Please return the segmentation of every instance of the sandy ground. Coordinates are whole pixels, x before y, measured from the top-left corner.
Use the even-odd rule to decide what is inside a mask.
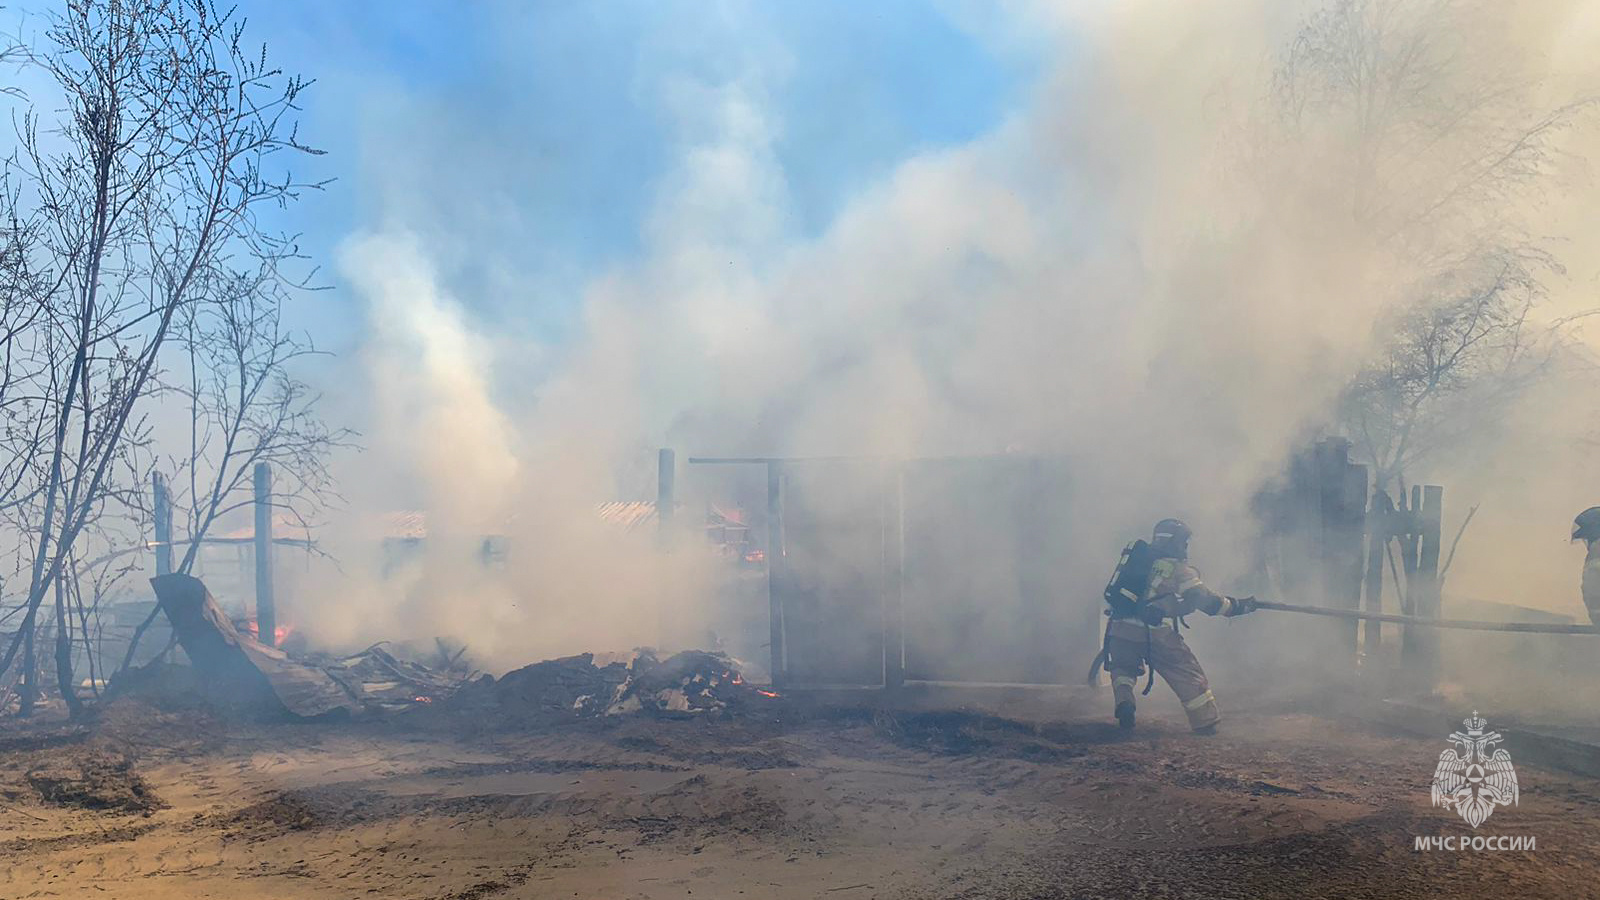
[[[1429,807],[1428,782],[1444,742],[1386,736],[1356,722],[1312,717],[1283,708],[1230,715],[1223,733],[1210,739],[1188,735],[1173,703],[1152,703],[1131,737],[1102,721],[1104,696],[1005,709],[1006,719],[967,710],[875,711],[777,703],[770,714],[739,720],[625,718],[536,729],[497,729],[494,722],[438,716],[371,724],[240,725],[128,703],[115,706],[94,729],[0,728],[0,897],[143,898],[756,898],[1228,898],[1600,897],[1600,786],[1591,780],[1521,765],[1521,804],[1498,811],[1477,833],[1536,836],[1534,852],[1416,852],[1414,836],[1472,834],[1454,814]]]

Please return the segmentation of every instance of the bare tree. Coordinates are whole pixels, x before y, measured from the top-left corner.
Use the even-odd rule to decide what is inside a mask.
[[[1562,326],[1539,325],[1532,314],[1546,293],[1543,282],[1562,268],[1521,221],[1522,210],[1550,185],[1561,156],[1559,138],[1596,105],[1593,97],[1551,106],[1537,101],[1539,81],[1517,68],[1495,23],[1507,8],[1490,0],[1334,0],[1308,19],[1279,63],[1274,82],[1277,118],[1289,138],[1311,147],[1353,229],[1393,252],[1394,271],[1413,273],[1395,291],[1395,313],[1377,325],[1377,354],[1349,385],[1341,409],[1343,424],[1385,488],[1467,432],[1493,426],[1510,401],[1544,372],[1564,333]]]
[[[187,383],[176,388],[189,404],[188,453],[173,468],[186,474],[186,489],[173,493],[174,510],[181,510],[186,527],[178,542],[186,548],[175,570],[186,574],[193,569],[206,538],[219,521],[254,502],[252,472],[259,463],[271,463],[279,475],[271,502],[306,527],[313,512],[334,498],[326,465],[328,453],[356,437],[349,429],[327,427],[315,411],[319,396],[291,373],[294,362],[317,353],[310,338],[285,331],[281,321],[283,283],[271,269],[248,274],[228,273],[205,300],[186,310],[179,337]],[[131,665],[143,636],[158,612],[154,609],[136,630],[120,666],[124,669]]]
[[[293,362],[318,353],[309,337],[288,332],[282,326],[278,279],[264,271],[250,276],[233,274],[216,290],[215,299],[196,307],[187,322],[184,337],[190,380],[185,392],[191,408],[189,456],[184,465],[188,475],[185,509],[189,545],[178,571],[191,570],[201,541],[218,520],[252,502],[251,473],[258,463],[271,463],[283,480],[273,502],[305,524],[310,512],[331,498],[331,484],[326,467],[327,453],[355,436],[347,429],[330,429],[315,412],[319,396],[291,373]]]
[[[39,328],[49,309],[43,301],[55,287],[32,268],[32,248],[37,244],[37,224],[19,216],[18,192],[10,173],[0,174],[0,208],[8,217],[0,237],[0,449],[0,512],[31,500],[38,481],[30,478],[30,465],[48,439],[49,431],[39,410],[44,399],[35,392],[38,381],[49,365],[41,346]]]
[[[301,187],[290,175],[268,176],[269,157],[284,150],[313,152],[298,141],[291,121],[305,81],[283,75],[242,44],[242,24],[204,0],[72,0],[52,19],[33,58],[60,89],[63,113],[49,124],[32,112],[19,123],[19,149],[9,163],[19,186],[11,218],[33,222],[35,241],[24,251],[44,290],[27,300],[33,320],[18,338],[37,367],[22,382],[44,442],[23,473],[15,494],[27,498],[9,511],[30,551],[20,630],[0,658],[2,673],[31,642],[43,603],[54,597],[57,627],[67,627],[67,591],[55,589],[81,535],[101,514],[137,501],[149,463],[147,401],[158,394],[165,351],[183,314],[225,276],[232,259],[251,258],[269,270],[286,247],[262,231],[255,213],[261,204],[290,201]],[[72,705],[70,654],[57,653],[57,674]]]
[[[1358,373],[1345,391],[1340,414],[1358,450],[1374,468],[1375,486],[1386,490],[1403,482],[1409,469],[1501,417],[1511,402],[1548,370],[1559,345],[1559,330],[1529,324],[1529,315],[1544,292],[1539,276],[1560,267],[1540,253],[1485,252],[1471,269],[1464,266],[1446,271],[1415,291],[1416,299],[1382,324],[1388,336],[1378,359]]]
[[[1538,101],[1539,80],[1518,68],[1496,25],[1508,8],[1492,0],[1335,0],[1307,19],[1281,60],[1273,79],[1277,119],[1293,138],[1321,148],[1317,163],[1332,170],[1353,222],[1374,229],[1381,241],[1397,241],[1409,259],[1422,252],[1424,266],[1444,266],[1461,259],[1463,247],[1514,244],[1526,238],[1516,219],[1516,204],[1548,177],[1561,155],[1559,138],[1596,104],[1595,98],[1580,98],[1551,107]]]

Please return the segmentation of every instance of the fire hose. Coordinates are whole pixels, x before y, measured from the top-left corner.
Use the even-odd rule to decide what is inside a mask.
[[[1548,634],[1600,634],[1600,627],[1590,625],[1514,622],[1498,622],[1428,618],[1415,616],[1369,612],[1356,610],[1256,600],[1254,605],[1258,608],[1345,619],[1373,620],[1392,623],[1436,628],[1483,631]]]
[[[1372,620],[1397,624],[1449,629],[1517,633],[1554,634],[1600,634],[1600,627],[1589,625],[1439,619],[1318,606],[1293,604],[1272,601],[1252,600],[1256,608],[1352,620]],[[1107,648],[1102,648],[1093,661],[1087,681],[1094,685],[1107,657]]]

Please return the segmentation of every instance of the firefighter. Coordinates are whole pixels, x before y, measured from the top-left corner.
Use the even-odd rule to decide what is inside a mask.
[[[1582,597],[1593,625],[1600,625],[1600,507],[1592,507],[1575,516],[1571,538],[1573,542],[1584,541],[1587,547],[1587,553],[1581,581]]]
[[[1136,586],[1144,572],[1123,572],[1130,557],[1127,551],[1113,583],[1123,578],[1123,591],[1138,598],[1126,603],[1112,603],[1104,646],[1105,660],[1113,682],[1116,718],[1122,728],[1132,728],[1135,720],[1135,687],[1147,664],[1166,681],[1181,703],[1195,733],[1214,734],[1221,713],[1198,660],[1178,631],[1178,620],[1197,610],[1212,616],[1234,617],[1257,609],[1254,597],[1234,598],[1216,594],[1203,584],[1196,569],[1187,562],[1190,529],[1178,519],[1164,519],[1156,525],[1146,553],[1134,553],[1133,568],[1141,568],[1136,557],[1145,556],[1148,574],[1141,593]]]

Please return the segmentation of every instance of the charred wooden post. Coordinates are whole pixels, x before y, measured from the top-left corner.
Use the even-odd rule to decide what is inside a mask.
[[[1402,615],[1416,615],[1415,597],[1417,586],[1418,533],[1417,516],[1421,501],[1420,487],[1414,485],[1408,496],[1402,493],[1402,504],[1396,515],[1396,542],[1405,583],[1403,589],[1397,584]],[[1407,626],[1401,631],[1401,663],[1409,670],[1414,670],[1420,649],[1420,642],[1424,639],[1419,628]]]
[[[1442,486],[1428,485],[1422,491],[1419,521],[1417,579],[1413,604],[1419,617],[1438,620],[1441,614],[1441,600],[1438,573],[1442,540]],[[1437,674],[1439,655],[1438,634],[1430,630],[1420,635],[1418,665],[1419,673],[1431,686]]]
[[[1429,484],[1423,489],[1419,525],[1419,545],[1418,567],[1420,586],[1424,588],[1418,595],[1419,615],[1434,618],[1440,617],[1441,600],[1438,587],[1438,573],[1442,542],[1442,503],[1443,487]]]
[[[1418,485],[1411,488],[1404,520],[1405,533],[1400,543],[1406,574],[1404,613],[1421,618],[1436,619],[1440,616],[1438,569],[1442,536],[1442,487],[1431,485],[1425,487]],[[1410,678],[1419,686],[1432,687],[1437,674],[1438,648],[1437,637],[1426,628],[1409,626],[1402,632],[1402,659]]]
[[[172,508],[170,494],[163,475],[159,472],[152,472],[153,503],[153,518],[155,549],[155,571],[158,576],[172,573]]]
[[[1417,518],[1421,503],[1420,486],[1413,486],[1408,498],[1404,498],[1402,526],[1399,543],[1403,571],[1406,577],[1406,589],[1402,597],[1403,613],[1410,615],[1415,614],[1414,586],[1417,575],[1417,567],[1419,540],[1419,530],[1417,526]]]
[[[767,561],[769,598],[771,679],[776,686],[787,682],[787,660],[784,623],[784,592],[787,588],[787,577],[784,550],[783,507],[783,490],[784,467],[780,460],[767,460],[767,511],[768,533]]]
[[[1317,551],[1322,594],[1330,605],[1353,609],[1359,608],[1362,582],[1362,535],[1364,523],[1367,476],[1365,467],[1349,463],[1349,441],[1330,438],[1319,442],[1315,449],[1318,509],[1317,526],[1319,531]],[[1338,648],[1353,662],[1357,651],[1357,626],[1354,620],[1335,622]]]
[[[675,451],[668,448],[661,448],[658,452],[658,491],[656,505],[658,529],[658,546],[664,550],[671,550],[675,507]]]
[[[1372,613],[1383,613],[1383,570],[1394,510],[1393,501],[1384,490],[1374,490],[1367,517],[1368,544],[1365,580],[1365,611]],[[1363,651],[1369,660],[1373,659],[1381,646],[1381,622],[1370,619],[1365,622],[1363,641]]]
[[[1362,592],[1364,553],[1363,543],[1368,489],[1368,476],[1366,466],[1348,463],[1348,444],[1345,444],[1345,464],[1342,469],[1341,495],[1337,510],[1335,541],[1331,561],[1331,595],[1340,605],[1353,610],[1360,609]],[[1347,647],[1353,660],[1358,652],[1358,636],[1353,626],[1346,637]]]
[[[254,470],[254,535],[256,616],[258,641],[264,645],[275,646],[276,628],[275,602],[272,567],[272,482],[270,465],[264,462],[257,464]]]

